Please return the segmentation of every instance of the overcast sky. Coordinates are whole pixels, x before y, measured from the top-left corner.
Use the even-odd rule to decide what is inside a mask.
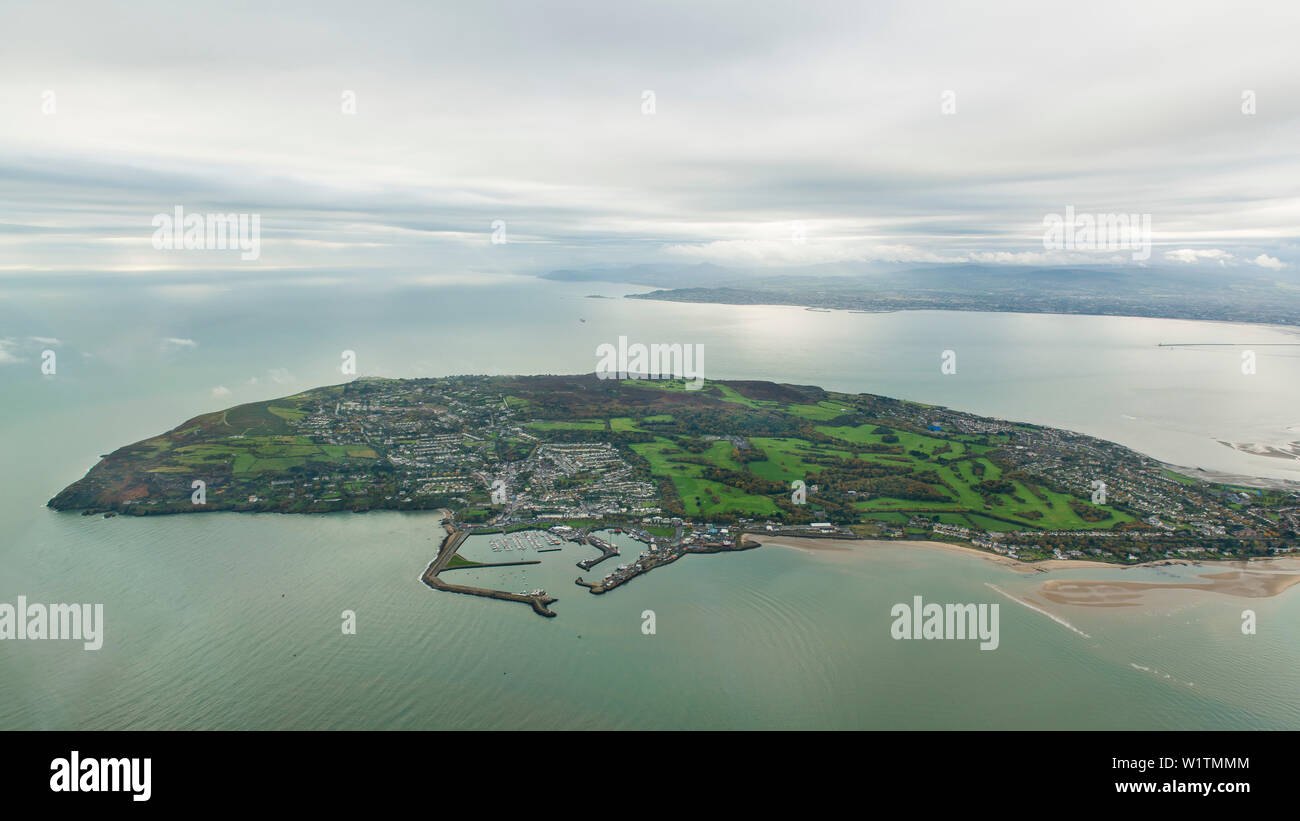
[[[1300,269],[1300,2],[982,2],[626,2],[78,3],[0,1],[0,278],[93,270],[132,274],[221,268],[456,278],[609,264],[706,261],[744,267],[848,260],[1046,262],[1124,260],[1126,253],[1044,251],[1042,218],[1062,212],[1151,214],[1155,245],[1150,264],[1207,264],[1253,273]],[[261,214],[261,257],[242,263],[236,253],[155,250],[151,219],[180,205],[188,211]],[[492,244],[493,220],[505,220],[505,244]],[[343,113],[344,92],[355,94],[355,114]],[[1246,91],[1253,92],[1255,114],[1242,113]]]

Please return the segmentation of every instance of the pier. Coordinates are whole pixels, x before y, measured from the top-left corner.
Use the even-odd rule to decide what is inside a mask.
[[[491,563],[467,564],[444,568],[444,572],[463,569],[479,569],[541,564],[541,560],[520,560],[522,561]]]
[[[577,562],[577,566],[585,571],[589,570],[596,565],[605,560],[614,556],[620,555],[618,548],[612,544],[604,540],[594,536],[586,535],[583,540],[587,544],[596,548],[601,551],[601,556],[589,558]]]
[[[671,564],[686,554],[707,554],[744,551],[758,547],[762,544],[748,534],[742,533],[737,541],[730,545],[719,543],[708,543],[699,545],[681,546],[668,550],[649,559],[644,559],[639,567],[635,564],[626,570],[616,571],[606,580],[595,583],[585,581],[580,577],[575,580],[576,585],[586,587],[593,595],[600,595],[614,589],[651,570]]]

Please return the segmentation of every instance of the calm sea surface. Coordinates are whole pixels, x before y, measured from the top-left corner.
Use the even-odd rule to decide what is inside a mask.
[[[1300,438],[1300,350],[1262,344],[1297,341],[1294,330],[1167,320],[930,312],[871,315],[777,307],[686,305],[613,299],[633,288],[514,280],[398,288],[208,282],[189,286],[109,285],[86,280],[0,285],[0,600],[104,603],[107,640],[97,653],[70,642],[0,641],[0,728],[843,728],[1300,728],[1300,592],[1255,600],[1201,592],[1167,592],[1140,608],[1053,608],[1086,637],[1005,597],[1031,595],[1044,578],[1195,581],[1204,568],[1101,569],[1025,574],[955,552],[870,544],[848,552],[812,553],[772,546],[735,555],[691,556],[600,597],[574,585],[582,547],[538,555],[543,564],[520,569],[454,571],[462,580],[544,588],[559,598],[556,619],[540,619],[523,606],[431,591],[418,581],[441,536],[435,515],[384,513],[301,516],[222,514],[110,519],[51,513],[43,503],[112,448],[167,429],[200,412],[341,381],[340,352],[355,350],[361,373],[386,376],[591,372],[597,344],[617,341],[703,343],[708,377],[770,379],[909,398],[1006,418],[1064,427],[1112,439],[1171,463],[1257,476],[1300,479],[1300,462],[1243,454],[1215,440],[1281,445]],[[1001,602],[1001,645],[983,653],[974,642],[894,641],[889,608],[916,595],[933,602]],[[1240,351],[1256,344],[1257,373],[1242,374]],[[1241,635],[1241,611],[1256,610],[1258,635]],[[944,349],[957,351],[957,375],[939,373]],[[357,636],[341,634],[341,611],[357,612]],[[39,372],[44,349],[57,353],[57,374]],[[1160,343],[1241,343],[1231,347],[1159,348]],[[656,634],[641,633],[645,610],[655,612]],[[475,541],[466,549],[502,557]]]

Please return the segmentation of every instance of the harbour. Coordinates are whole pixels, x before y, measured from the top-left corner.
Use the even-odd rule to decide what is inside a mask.
[[[436,590],[528,604],[539,615],[553,619],[557,614],[548,607],[558,599],[546,595],[546,591],[541,589],[517,593],[465,585],[450,584],[440,579],[438,575],[449,569],[449,564],[469,534],[468,531],[455,528],[450,519],[448,511],[442,511],[445,515],[441,522],[446,534],[436,558],[431,562],[421,578],[425,584]],[[528,564],[537,564],[541,562],[508,562],[498,566],[514,566]]]

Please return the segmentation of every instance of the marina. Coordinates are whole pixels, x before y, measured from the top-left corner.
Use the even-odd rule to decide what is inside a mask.
[[[498,539],[493,539],[490,543],[491,549],[495,552],[501,552],[522,551],[532,549],[542,552],[551,552],[558,549],[562,543],[561,539],[550,533],[542,533],[538,531],[526,531],[521,533],[507,534]]]

